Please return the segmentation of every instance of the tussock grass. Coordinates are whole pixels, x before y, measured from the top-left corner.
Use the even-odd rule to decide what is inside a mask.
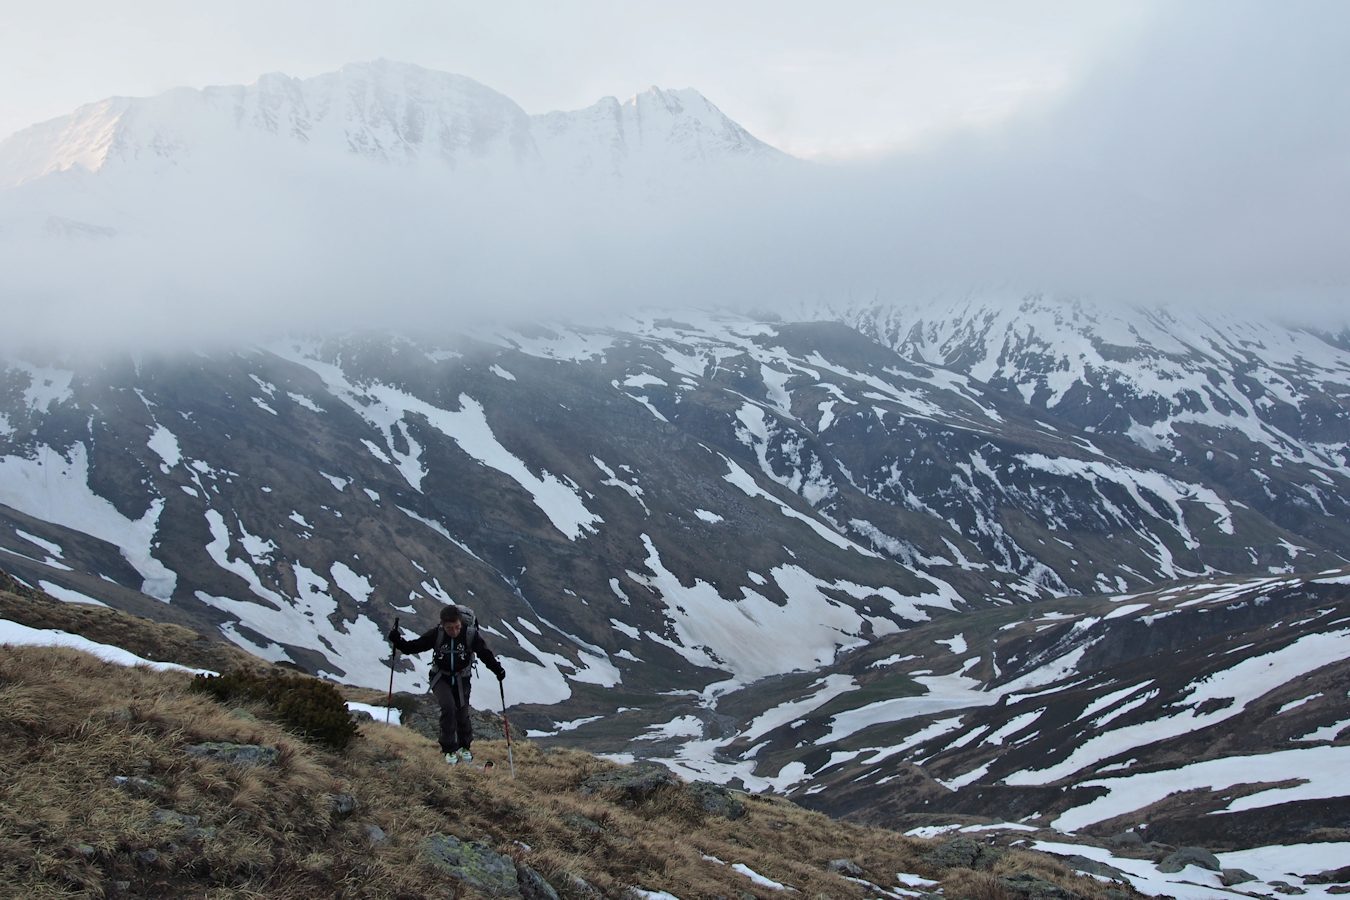
[[[897,871],[943,879],[948,897],[1007,897],[994,874],[932,870],[921,859],[932,844],[882,829],[843,823],[780,800],[747,796],[747,815],[735,821],[709,816],[680,788],[668,788],[633,808],[577,789],[587,777],[615,766],[577,750],[543,750],[525,741],[513,745],[518,778],[509,778],[504,742],[476,741],[475,755],[498,763],[493,773],[446,767],[434,743],[409,730],[368,722],[344,752],[325,750],[270,722],[265,706],[228,707],[189,689],[189,676],[109,665],[78,651],[50,648],[6,648],[0,652],[0,897],[294,898],[335,897],[445,898],[478,896],[424,859],[421,842],[437,832],[486,843],[542,874],[565,898],[582,896],[567,886],[567,875],[586,880],[605,897],[620,897],[634,885],[688,899],[723,896],[782,897],[729,868],[736,862],[796,889],[802,897],[852,898],[876,895],[828,870],[830,859],[849,858],[876,884],[893,887]],[[248,767],[187,754],[186,747],[209,740],[262,745],[279,751],[271,765]],[[1089,898],[1104,897],[1105,886],[1015,852],[999,863],[1009,871],[1029,871]],[[354,798],[355,810],[339,809],[338,795]]]

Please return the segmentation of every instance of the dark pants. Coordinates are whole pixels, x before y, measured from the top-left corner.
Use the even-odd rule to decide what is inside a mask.
[[[468,749],[473,739],[469,710],[470,681],[467,675],[461,675],[458,679],[443,675],[435,681],[432,691],[440,707],[439,732],[439,741],[442,752],[449,753],[461,748]]]

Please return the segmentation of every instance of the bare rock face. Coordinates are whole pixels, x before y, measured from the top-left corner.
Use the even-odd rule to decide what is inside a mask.
[[[215,741],[188,746],[185,751],[188,755],[226,762],[242,766],[264,766],[274,764],[279,757],[279,751],[275,748],[256,745]]]

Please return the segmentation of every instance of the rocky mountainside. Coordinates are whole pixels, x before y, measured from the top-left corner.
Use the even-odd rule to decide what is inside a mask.
[[[1350,632],[1350,571],[1342,568],[1309,578],[1288,576],[1193,583],[1126,596],[1039,602],[1031,614],[996,609],[921,626],[850,655],[828,671],[762,683],[725,699],[721,711],[767,710],[717,747],[723,759],[754,758],[756,770],[814,807],[888,825],[933,810],[1013,821],[1105,838],[1129,829],[1148,839],[1233,849],[1300,841],[1321,831],[1325,841],[1350,835],[1343,781],[1350,724],[1345,648]]]
[[[263,654],[356,683],[379,685],[385,674],[382,636],[394,618],[427,623],[440,602],[461,601],[488,611],[523,700],[539,703],[676,690],[717,693],[762,677],[831,664],[840,650],[870,643],[931,619],[1069,595],[1136,593],[1175,578],[1305,570],[1345,564],[1345,472],[1277,434],[1242,463],[1251,476],[1225,478],[1236,464],[1223,450],[1203,464],[1101,429],[1090,430],[958,369],[914,361],[838,322],[775,323],[734,316],[635,317],[604,327],[485,333],[433,345],[390,336],[289,342],[242,352],[125,360],[86,366],[7,360],[0,427],[5,566],[31,583],[193,623]],[[1303,394],[1335,397],[1336,364],[1308,371]],[[1285,498],[1319,487],[1324,501],[1289,512]],[[1257,433],[1238,409],[1228,430],[1249,443]],[[1344,352],[1304,332],[1306,356]],[[1244,491],[1246,481],[1270,484],[1269,494]]]
[[[1168,308],[1120,308],[1078,300],[1054,303],[1035,295],[1023,298],[975,299],[900,307],[842,309],[836,315],[910,360],[940,365],[1022,398],[1032,408],[1093,436],[1122,438],[1151,453],[1199,473],[1200,479],[1223,483],[1237,498],[1285,525],[1328,514],[1344,527],[1350,417],[1345,391],[1350,333],[1342,320],[1334,328],[1272,325],[1269,317],[1214,310],[1203,314]],[[1334,540],[1343,547],[1348,532],[1341,530]]]

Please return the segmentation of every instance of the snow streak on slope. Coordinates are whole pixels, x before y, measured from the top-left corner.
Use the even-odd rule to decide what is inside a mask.
[[[907,602],[891,589],[825,584],[798,567],[786,566],[775,569],[771,575],[788,600],[782,607],[753,590],[743,589],[740,599],[730,600],[722,597],[714,586],[698,580],[689,588],[664,567],[650,536],[641,536],[648,554],[646,565],[653,577],[629,571],[631,579],[656,589],[666,604],[666,617],[675,636],[669,645],[697,665],[730,670],[738,681],[747,681],[788,670],[819,667],[831,661],[840,648],[858,644],[865,621],[875,633],[891,633],[896,627],[887,619],[863,616],[851,608],[829,599],[822,588],[850,589],[889,594],[897,607]],[[771,642],[762,638],[765,633],[776,635]]]
[[[1330,746],[1251,755],[1239,755],[1168,769],[1113,778],[1090,779],[1081,783],[1083,787],[1107,789],[1103,796],[1060,815],[1053,822],[1054,827],[1066,831],[1074,831],[1145,807],[1179,791],[1206,789],[1220,792],[1239,785],[1282,784],[1292,779],[1301,783],[1297,786],[1270,788],[1233,800],[1225,809],[1232,811],[1261,808],[1298,800],[1343,797],[1350,780],[1350,746]]]
[[[41,520],[50,521],[106,541],[119,548],[126,559],[144,578],[142,592],[166,601],[172,596],[177,577],[153,555],[159,516],[165,504],[162,499],[155,499],[141,518],[133,521],[122,515],[109,501],[98,495],[89,486],[88,452],[85,443],[75,443],[67,457],[43,445],[33,459],[12,456],[0,457],[0,502]]]
[[[1178,703],[1201,705],[1209,700],[1224,699],[1227,704],[1213,712],[1203,713],[1189,708],[1178,714],[1112,730],[1088,740],[1063,762],[1045,769],[1024,771],[1006,779],[1009,784],[1048,784],[1102,761],[1144,745],[1205,728],[1241,714],[1250,703],[1278,687],[1329,664],[1343,659],[1350,644],[1350,629],[1305,637],[1278,651],[1249,658],[1193,686],[1177,698]]]
[[[467,395],[459,395],[460,410],[443,409],[391,386],[378,383],[359,385],[353,384],[339,367],[293,348],[289,350],[277,348],[279,354],[313,371],[321,377],[330,391],[385,435],[385,447],[372,452],[397,456],[399,470],[415,490],[420,490],[427,469],[420,461],[421,448],[410,433],[409,424],[424,422],[455,442],[460,448],[483,464],[508,476],[532,496],[535,503],[561,533],[574,541],[585,533],[595,533],[599,518],[588,510],[574,487],[548,472],[536,475],[526,464],[503,446],[493,433],[482,405]],[[402,455],[397,452],[393,432],[397,426],[410,449]]]

